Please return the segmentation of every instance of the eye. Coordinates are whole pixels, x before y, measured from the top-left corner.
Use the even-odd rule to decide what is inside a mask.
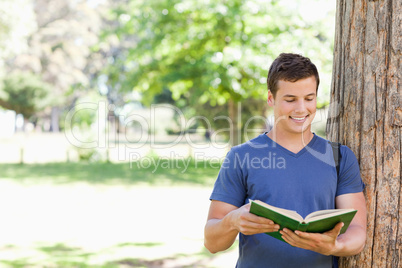
[[[314,101],[314,98],[307,98],[309,99],[305,99],[308,101]]]
[[[294,102],[294,99],[288,99],[284,101],[291,103],[289,102]]]

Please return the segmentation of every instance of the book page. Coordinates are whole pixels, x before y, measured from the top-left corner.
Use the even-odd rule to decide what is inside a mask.
[[[252,201],[262,206],[266,207],[270,209],[286,216],[290,218],[292,218],[298,221],[302,222],[303,220],[302,216],[297,213],[296,211],[280,208],[267,204],[266,203],[259,200],[254,200]]]
[[[314,221],[338,215],[344,214],[348,212],[354,211],[354,209],[331,209],[327,210],[322,210],[311,213],[305,217],[305,222]]]

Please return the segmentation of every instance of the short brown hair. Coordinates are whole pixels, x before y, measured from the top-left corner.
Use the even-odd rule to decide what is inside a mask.
[[[279,80],[293,82],[313,76],[315,77],[317,84],[316,92],[318,91],[319,81],[320,83],[319,76],[316,66],[312,63],[310,59],[301,55],[297,54],[289,53],[281,53],[274,61],[271,65],[268,73],[267,82],[268,90],[270,90],[274,97],[278,89],[277,85]]]

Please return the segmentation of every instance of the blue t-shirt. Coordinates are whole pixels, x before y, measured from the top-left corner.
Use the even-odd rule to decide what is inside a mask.
[[[250,141],[232,148],[227,155],[222,165],[212,193],[210,199],[225,202],[239,207],[249,202],[249,199],[263,201],[274,206],[297,211],[303,217],[316,210],[331,209],[335,208],[335,197],[344,194],[361,192],[364,188],[356,157],[348,147],[342,145],[340,149],[341,153],[340,172],[339,179],[337,175],[331,145],[324,139],[315,135],[308,145],[296,154],[276,143],[264,133]],[[312,251],[297,248],[265,234],[259,234],[247,236],[239,233],[239,258],[236,267],[273,267],[277,268],[282,267],[332,267],[332,257],[319,254]]]

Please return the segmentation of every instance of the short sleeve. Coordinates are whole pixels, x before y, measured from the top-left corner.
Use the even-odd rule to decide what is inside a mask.
[[[351,193],[355,193],[362,192],[365,186],[361,178],[360,173],[360,169],[356,157],[352,151],[346,146],[341,145],[341,156],[340,169],[337,189],[336,196]]]
[[[241,169],[241,165],[238,164],[241,158],[241,154],[233,148],[228,153],[225,158],[220,170],[211,195],[209,200],[215,200],[224,202],[239,207],[245,204],[246,195],[246,191],[245,176]]]

